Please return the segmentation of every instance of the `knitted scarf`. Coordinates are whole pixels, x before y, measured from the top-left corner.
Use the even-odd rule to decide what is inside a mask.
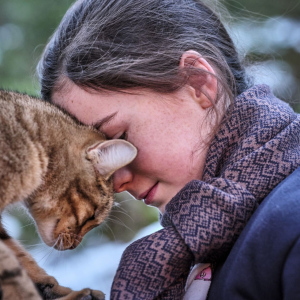
[[[194,180],[187,184],[167,205],[164,214],[161,218],[161,223],[164,228],[131,244],[124,252],[112,286],[111,299],[182,299],[186,280],[192,266],[197,263],[206,262],[216,263],[227,255],[249,219],[257,207],[276,185],[282,181],[300,165],[300,115],[296,114],[287,104],[277,99],[264,84],[252,88],[243,93],[235,99],[233,108],[229,116],[224,118],[219,130],[211,144],[208,152],[202,180]]]

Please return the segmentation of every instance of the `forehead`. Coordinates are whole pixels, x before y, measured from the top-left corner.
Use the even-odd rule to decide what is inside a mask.
[[[88,91],[72,83],[68,83],[68,84],[58,91],[54,92],[52,98],[52,102],[60,107],[64,109],[74,116],[83,123],[88,125],[92,125],[95,121],[95,119],[104,118],[116,113],[118,109],[120,109],[125,99],[121,101],[120,97],[115,97],[113,92],[109,92]]]
[[[165,110],[165,106],[172,106],[175,101],[174,95],[169,96],[147,90],[140,89],[128,90],[119,92],[113,91],[104,91],[86,90],[78,86],[71,82],[68,82],[63,88],[53,93],[52,102],[70,113],[83,123],[88,125],[92,125],[101,120],[119,112],[118,115],[126,115],[133,118],[138,114],[151,113]]]

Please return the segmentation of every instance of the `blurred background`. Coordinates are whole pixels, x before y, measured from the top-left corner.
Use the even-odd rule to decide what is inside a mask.
[[[116,204],[108,221],[100,227],[95,229],[86,236],[81,246],[72,251],[58,252],[43,245],[36,232],[33,223],[21,207],[13,207],[4,213],[3,221],[9,232],[23,243],[36,259],[41,266],[46,269],[48,273],[56,277],[62,285],[67,285],[74,289],[89,287],[102,290],[108,295],[113,277],[122,253],[126,246],[134,240],[159,229],[158,216],[156,209],[148,207],[141,202],[133,199],[127,193],[116,195]],[[255,82],[261,82],[269,84],[277,96],[291,104],[300,113],[300,0],[225,0],[221,3],[226,6],[231,15],[225,17],[228,28],[240,52],[241,57],[245,62],[248,71],[253,77]],[[0,88],[11,89],[35,95],[39,95],[39,89],[35,74],[35,68],[45,44],[59,23],[64,14],[73,1],[67,0],[0,0]]]

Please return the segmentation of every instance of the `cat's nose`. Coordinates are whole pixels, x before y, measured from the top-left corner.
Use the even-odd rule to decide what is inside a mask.
[[[133,174],[132,173],[127,167],[123,167],[115,172],[113,176],[113,180],[114,190],[117,194],[118,193],[128,190],[129,187],[132,182],[133,178]]]

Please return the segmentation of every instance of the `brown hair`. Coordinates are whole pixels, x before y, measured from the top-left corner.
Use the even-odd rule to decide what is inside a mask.
[[[216,102],[225,91],[231,100],[246,89],[245,73],[233,43],[224,26],[215,13],[200,1],[193,0],[77,0],[68,11],[47,46],[39,63],[38,68],[42,97],[49,102],[53,92],[64,78],[68,78],[78,86],[100,90],[122,90],[132,88],[147,88],[158,92],[169,93],[185,85],[191,75],[202,71],[191,66],[184,68],[179,68],[179,62],[184,51],[195,50],[213,66],[218,70],[217,74],[219,91]]]

